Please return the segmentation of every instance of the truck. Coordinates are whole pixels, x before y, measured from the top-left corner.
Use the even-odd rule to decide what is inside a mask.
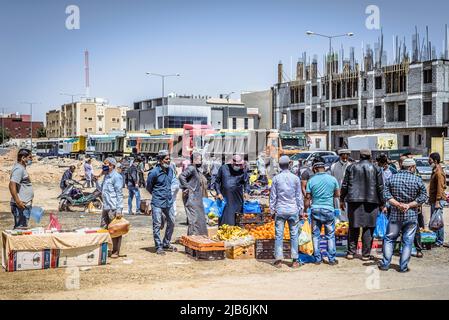
[[[399,159],[400,154],[408,151],[406,150],[398,150],[398,143],[397,134],[387,133],[383,133],[381,134],[357,135],[348,138],[348,147],[351,151],[351,157],[357,161],[360,157],[360,150],[365,149],[370,149],[372,152],[372,157],[376,158],[378,154],[383,153],[387,154],[389,158],[395,160]]]
[[[223,161],[227,161],[234,155],[240,155],[246,160],[250,162],[255,162],[260,154],[264,152],[267,157],[278,160],[281,155],[292,155],[300,152],[306,149],[306,139],[305,134],[296,132],[280,132],[277,130],[255,129],[253,130],[224,130],[220,132],[207,135],[204,140],[205,154],[207,158],[213,157],[217,157]]]

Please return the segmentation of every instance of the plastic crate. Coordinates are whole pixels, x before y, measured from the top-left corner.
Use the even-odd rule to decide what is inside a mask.
[[[199,251],[185,246],[185,250],[186,254],[190,256],[196,260],[207,260],[211,261],[216,260],[221,260],[225,259],[225,252],[224,250],[216,251]]]
[[[275,259],[275,240],[273,239],[258,239],[255,243],[256,259],[261,260],[271,260]],[[284,241],[283,244],[283,254],[285,259],[290,259],[291,257],[291,245],[290,241]]]
[[[346,236],[337,236],[335,237],[336,249],[336,256],[338,257],[342,257],[346,256],[348,248],[348,237]],[[327,248],[328,250],[327,240],[325,240],[324,236],[321,236],[320,245],[320,249],[322,256],[328,256],[328,255]]]

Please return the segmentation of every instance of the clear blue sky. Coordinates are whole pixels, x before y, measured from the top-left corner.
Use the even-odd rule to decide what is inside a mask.
[[[276,68],[279,60],[283,61],[288,74],[290,73],[290,56],[295,64],[302,51],[322,57],[327,50],[327,41],[322,38],[305,36],[305,30],[311,30],[323,33],[355,32],[356,37],[336,41],[335,46],[339,48],[343,40],[347,54],[350,46],[355,46],[359,58],[362,42],[373,44],[381,32],[365,28],[365,8],[371,4],[379,5],[387,50],[391,51],[393,35],[406,36],[407,44],[411,48],[411,37],[416,24],[424,36],[424,26],[429,25],[431,38],[440,53],[444,34],[444,24],[449,22],[449,4],[448,0],[432,1],[375,1],[353,0],[337,1],[317,0],[313,1],[287,0],[230,0],[224,1],[198,0],[0,0],[0,106],[12,111],[29,112],[23,101],[36,101],[42,103],[36,107],[35,118],[43,121],[47,110],[57,108],[71,98],[59,96],[59,92],[84,93],[84,49],[90,50],[91,95],[110,99],[110,103],[131,106],[133,101],[149,97],[159,96],[161,91],[160,79],[146,76],[145,71],[160,73],[181,73],[183,77],[167,79],[166,93],[171,92],[216,96],[220,93],[268,89],[276,80]],[[65,7],[72,4],[78,5],[81,11],[81,29],[68,31],[65,27]]]

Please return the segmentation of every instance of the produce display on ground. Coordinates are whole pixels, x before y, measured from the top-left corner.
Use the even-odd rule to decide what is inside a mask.
[[[253,224],[249,224],[245,225],[245,229],[256,239],[275,239],[275,223],[276,222],[272,221],[271,222],[261,225]],[[290,238],[289,228],[287,223],[286,222],[284,229],[284,239],[289,240]]]

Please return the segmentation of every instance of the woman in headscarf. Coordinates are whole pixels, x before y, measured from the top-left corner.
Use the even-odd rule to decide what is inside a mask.
[[[191,156],[191,164],[180,174],[179,179],[180,185],[183,192],[183,197],[188,223],[188,235],[208,235],[207,226],[203,201],[203,197],[207,197],[207,180],[204,176],[201,170],[202,162],[202,154],[195,152]]]

